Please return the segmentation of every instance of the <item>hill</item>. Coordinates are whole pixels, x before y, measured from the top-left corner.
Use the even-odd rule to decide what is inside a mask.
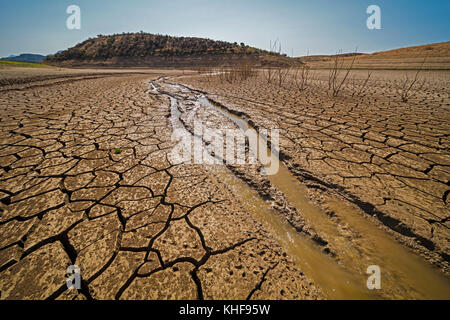
[[[24,53],[26,54],[21,54],[17,56],[11,56],[4,58],[0,58],[0,60],[5,61],[23,62],[34,63],[39,63],[43,61],[46,57],[46,56],[38,54],[34,54]]]
[[[201,38],[189,37],[176,37],[165,35],[159,35],[142,33],[127,33],[104,36],[100,35],[95,38],[91,38],[73,47],[46,58],[43,63],[60,66],[77,67],[95,66],[106,67],[181,67],[204,66],[231,65],[242,63],[250,63],[261,66],[276,65],[285,65],[296,64],[295,60],[287,57],[248,46],[243,43],[240,44]]]
[[[450,42],[441,42],[443,43],[438,43],[426,45],[408,47],[373,53],[363,57],[366,58],[372,59],[375,58],[414,58],[433,57],[450,58]]]
[[[366,54],[358,54],[355,58],[354,67],[364,69],[416,69],[421,68],[431,70],[450,70],[450,42],[443,42],[428,45],[414,46]],[[322,68],[320,67],[328,68],[332,65],[334,55],[323,55],[319,56],[300,57],[299,60],[307,63],[315,67]],[[342,56],[346,64],[350,64],[353,59],[354,54],[345,54],[340,56]]]
[[[304,62],[324,61],[329,61],[333,58],[331,57],[335,57],[336,55],[308,55],[310,56],[304,56],[296,58],[297,59]],[[366,54],[362,53],[343,53],[341,54],[336,54],[340,57],[350,57],[364,55]]]

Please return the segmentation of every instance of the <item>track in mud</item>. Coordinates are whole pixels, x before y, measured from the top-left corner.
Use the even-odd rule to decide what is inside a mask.
[[[263,224],[303,271],[318,284],[328,299],[371,299],[375,298],[448,299],[450,295],[450,284],[447,278],[420,258],[398,243],[387,234],[347,205],[338,201],[330,202],[330,206],[338,213],[338,217],[330,217],[309,202],[306,196],[307,190],[284,165],[279,159],[268,150],[272,161],[279,161],[279,170],[277,174],[267,177],[272,186],[283,193],[287,200],[305,220],[308,226],[320,234],[325,235],[330,245],[334,250],[335,257],[325,254],[319,246],[306,234],[298,231],[290,224],[285,217],[278,213],[251,188],[234,174],[232,168],[223,166],[208,166],[209,170],[219,177],[233,190],[235,197],[239,197],[244,208]],[[161,93],[170,96],[173,128],[183,128],[186,134],[194,134],[181,120],[180,116],[196,117],[197,110],[206,109],[215,113],[224,122],[233,123],[242,130],[254,130],[245,120],[207,98],[202,94],[180,85],[168,84],[163,79],[151,84],[155,93]],[[372,291],[366,288],[366,268],[371,265],[377,265],[381,267],[382,290]],[[187,100],[194,108],[180,108]]]

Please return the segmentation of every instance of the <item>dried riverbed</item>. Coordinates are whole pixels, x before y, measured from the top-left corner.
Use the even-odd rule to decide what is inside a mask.
[[[449,221],[427,220],[434,228],[433,237],[426,237],[423,226],[403,217],[415,217],[409,210],[396,217],[388,209],[386,216],[400,219],[414,233],[409,242],[378,220],[367,215],[355,201],[363,191],[367,191],[367,202],[381,188],[368,191],[362,184],[368,180],[362,176],[359,189],[342,191],[337,181],[328,181],[301,161],[303,153],[309,163],[320,163],[311,154],[314,139],[322,136],[304,131],[313,129],[307,120],[299,127],[284,108],[277,107],[277,100],[259,101],[274,92],[255,91],[259,97],[253,97],[245,84],[219,88],[196,77],[174,77],[165,72],[140,71],[134,74],[79,71],[71,74],[21,76],[19,81],[6,80],[0,84],[0,208],[0,299],[318,299],[449,298],[446,234],[443,230]],[[211,128],[237,130],[281,127],[280,154],[270,154],[271,160],[277,162],[280,171],[274,175],[261,175],[266,169],[260,162],[250,165],[231,165],[178,164],[172,161],[171,154],[181,136],[194,137],[196,120]],[[435,177],[430,188],[440,182],[436,170],[446,170],[445,151],[436,156],[424,150],[423,157],[440,162],[425,170],[428,177]],[[66,290],[66,268],[76,264],[82,272],[82,289]],[[368,290],[366,269],[370,265],[380,265],[382,290]],[[217,159],[208,142],[195,137],[205,154]],[[434,202],[428,210],[438,216],[445,215],[446,207]],[[326,130],[341,130],[340,136],[347,143],[345,123],[330,125]],[[384,161],[396,162],[403,153],[397,151]],[[372,145],[373,133],[367,132],[363,141]],[[388,127],[390,139],[380,143],[394,144],[392,128]],[[405,151],[407,144],[387,147]],[[209,93],[194,91],[182,84],[198,88]],[[436,149],[447,142],[440,137]],[[372,156],[370,163],[375,166],[378,156]],[[350,151],[341,147],[334,155]],[[355,181],[356,177],[345,177],[344,182]],[[338,121],[341,115],[338,111],[332,121]],[[228,90],[229,96],[222,95],[221,89]],[[351,147],[363,145],[353,140]],[[305,154],[296,149],[295,144],[302,147]],[[368,170],[376,167],[361,163]],[[306,114],[314,117],[312,108]],[[338,171],[328,177],[339,177]],[[319,96],[308,95],[312,101]],[[413,178],[401,178],[407,183]]]
[[[398,298],[424,299],[436,298],[445,299],[449,297],[449,281],[444,275],[400,244],[386,232],[378,228],[354,208],[342,201],[330,198],[326,203],[328,211],[314,205],[309,201],[307,189],[281,161],[276,175],[261,176],[257,166],[237,166],[229,165],[229,170],[218,169],[216,165],[212,169],[232,186],[235,194],[249,211],[270,230],[272,235],[286,250],[301,268],[317,282],[328,298],[348,299],[357,298]],[[194,131],[194,119],[214,128],[231,128],[235,126],[244,130],[251,128],[244,119],[222,105],[210,101],[200,92],[196,92],[181,86],[160,82],[158,86],[175,97],[172,101],[178,112],[177,117],[184,119],[183,124],[193,135]],[[365,288],[366,270],[369,265],[379,265],[383,274],[383,290],[375,292]],[[275,155],[271,155],[272,161],[279,161]],[[268,203],[262,199],[272,199]]]

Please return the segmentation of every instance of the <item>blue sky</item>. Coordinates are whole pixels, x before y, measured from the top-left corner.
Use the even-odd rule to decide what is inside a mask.
[[[181,36],[195,36],[246,44],[268,50],[270,40],[279,39],[282,45],[282,51],[290,55],[300,56],[307,54],[331,54],[340,49],[344,51],[353,51],[357,46],[359,52],[372,52],[408,46],[446,41],[450,41],[450,0],[421,1],[403,0],[368,1],[360,0],[231,0],[224,1],[208,0],[121,0],[35,0],[31,1],[11,0],[1,0],[0,19],[0,56],[22,53],[34,53],[49,54],[72,46],[86,39],[97,35],[140,31]],[[81,8],[81,30],[67,30],[66,25],[66,8],[73,3]],[[381,30],[368,30],[366,26],[366,8],[374,3],[381,8]]]

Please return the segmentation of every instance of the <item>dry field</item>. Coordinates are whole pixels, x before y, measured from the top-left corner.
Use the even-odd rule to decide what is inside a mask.
[[[426,81],[424,85],[415,83],[407,102],[402,101],[401,94],[404,78],[413,79],[417,71],[373,71],[366,87],[361,90],[367,78],[367,71],[354,69],[336,98],[327,92],[328,70],[312,70],[308,87],[303,91],[298,90],[293,80],[288,76],[281,87],[274,81],[269,84],[266,78],[260,75],[254,78],[232,83],[215,79],[187,78],[180,81],[192,87],[208,92],[211,98],[246,116],[258,128],[281,128],[281,150],[283,162],[306,183],[311,183],[311,190],[320,189],[333,190],[356,205],[367,214],[378,217],[381,222],[398,233],[419,243],[419,248],[433,257],[447,269],[449,260],[449,210],[448,206],[450,167],[450,113],[450,100],[448,94],[450,75],[449,71],[422,71],[418,76]]]
[[[65,77],[46,79],[49,71],[25,81],[0,87],[1,120],[0,175],[0,299],[243,299],[320,298],[321,294],[256,220],[245,211],[237,198],[232,197],[226,186],[201,166],[173,166],[167,159],[167,153],[172,149],[169,99],[161,95],[150,95],[148,81],[161,76],[156,72],[139,75],[81,75],[65,71]],[[76,264],[82,271],[82,290],[68,290],[66,286],[66,267]]]
[[[300,91],[292,70],[280,80],[268,82],[266,71],[251,72],[246,79],[226,79],[220,74],[155,70],[81,70],[51,69],[30,71],[16,68],[0,71],[0,299],[296,299],[349,298],[450,298],[449,240],[450,126],[450,71],[423,71],[406,93],[417,71],[373,71],[369,79],[365,70],[353,71],[335,95],[328,90],[329,70],[310,70],[309,80]],[[173,164],[168,155],[176,144],[172,137],[174,122],[192,135],[194,119],[214,128],[235,128],[241,119],[255,129],[276,128],[280,130],[280,174],[265,177],[259,173],[262,165],[207,166],[199,164]],[[377,293],[366,288],[366,267],[375,264],[381,267],[384,288]],[[67,290],[66,267],[76,264],[81,270],[83,282],[80,290]]]

